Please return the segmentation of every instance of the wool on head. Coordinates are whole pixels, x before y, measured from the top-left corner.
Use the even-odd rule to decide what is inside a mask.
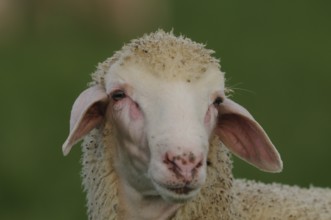
[[[152,74],[157,77],[160,77],[164,80],[183,80],[188,82],[192,82],[201,78],[211,66],[220,69],[219,60],[213,57],[214,51],[205,48],[205,45],[194,42],[191,40],[182,36],[178,37],[174,36],[172,32],[167,33],[162,30],[158,30],[158,31],[134,40],[125,45],[110,58],[99,65],[96,72],[92,74],[93,81],[92,84],[104,84],[104,76],[107,72],[112,64],[117,63],[120,65],[135,65],[144,68],[147,72]]]

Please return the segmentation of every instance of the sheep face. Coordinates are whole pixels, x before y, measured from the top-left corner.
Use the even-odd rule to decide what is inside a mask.
[[[72,146],[80,140],[94,128],[107,123],[113,128],[114,134],[107,138],[114,138],[117,154],[114,163],[116,169],[125,186],[132,188],[144,196],[160,196],[170,202],[183,202],[189,200],[198,193],[206,178],[207,157],[210,139],[216,135],[233,153],[249,163],[264,171],[277,172],[281,170],[282,163],[277,151],[262,128],[254,119],[246,109],[227,98],[224,93],[224,75],[220,70],[216,59],[212,58],[212,52],[207,50],[201,45],[184,38],[177,38],[171,34],[158,32],[153,35],[134,41],[115,54],[108,64],[101,64],[103,73],[94,78],[96,84],[81,93],[75,102],[71,113],[70,128],[70,134],[63,146],[64,155],[68,154]]]
[[[108,93],[110,98],[110,104],[107,111],[109,120],[117,134],[119,146],[118,150],[120,158],[117,164],[121,174],[128,182],[145,195],[151,194],[159,194],[164,198],[171,201],[185,201],[195,195],[203,184],[206,177],[206,159],[208,152],[209,140],[215,125],[218,112],[215,100],[225,100],[223,75],[218,69],[211,66],[206,73],[206,77],[196,81],[182,80],[166,80],[156,76],[146,70],[134,65],[121,66],[114,64],[105,78],[107,95]]]

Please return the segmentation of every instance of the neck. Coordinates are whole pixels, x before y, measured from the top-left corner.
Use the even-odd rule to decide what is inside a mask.
[[[120,180],[119,189],[119,197],[120,199],[119,203],[120,207],[119,212],[120,219],[135,220],[156,220],[154,219],[163,220],[170,219],[170,217],[174,215],[176,211],[180,206],[179,204],[168,203],[159,196],[158,195],[152,196],[144,196],[139,192],[124,181]]]
[[[117,219],[119,206],[118,195],[118,177],[112,165],[113,157],[113,150],[111,140],[104,137],[111,135],[111,130],[105,126],[102,128],[92,130],[89,135],[85,137],[83,145],[82,170],[83,186],[87,196],[87,209],[88,219],[95,220],[113,220]]]

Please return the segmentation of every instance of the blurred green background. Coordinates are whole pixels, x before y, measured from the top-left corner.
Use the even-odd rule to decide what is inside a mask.
[[[0,0],[0,136],[0,219],[59,220],[85,219],[85,196],[82,190],[80,176],[80,160],[81,152],[78,145],[67,158],[62,157],[61,146],[68,133],[69,113],[74,99],[85,88],[96,65],[110,56],[126,42],[143,34],[161,28],[183,34],[198,42],[206,43],[208,48],[215,49],[217,58],[221,58],[222,70],[227,73],[228,85],[236,90],[233,99],[245,106],[263,126],[281,153],[284,163],[284,171],[280,174],[270,174],[264,173],[236,159],[234,165],[234,174],[238,177],[306,186],[311,184],[324,187],[331,186],[331,97],[331,1],[319,0],[268,1],[260,0],[217,1],[209,0],[202,1],[148,0],[16,0]]]

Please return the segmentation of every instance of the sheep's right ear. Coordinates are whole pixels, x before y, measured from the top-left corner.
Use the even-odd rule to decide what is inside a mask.
[[[108,97],[104,89],[101,86],[97,85],[87,89],[80,94],[74,103],[72,109],[70,119],[70,132],[68,137],[62,147],[63,153],[66,156],[70,151],[73,145],[79,141],[94,128],[100,124],[103,121],[108,103]]]

